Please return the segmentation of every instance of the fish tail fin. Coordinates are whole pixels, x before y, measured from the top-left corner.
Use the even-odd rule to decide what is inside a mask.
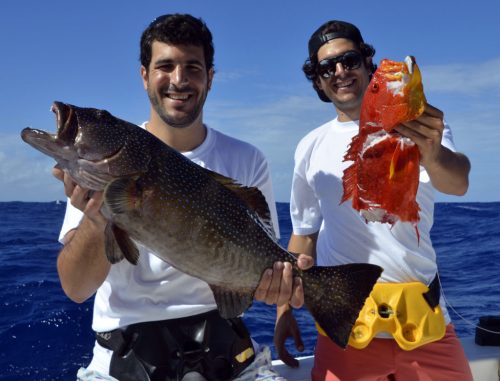
[[[312,316],[333,342],[345,349],[347,345],[352,328],[365,302],[382,271],[381,267],[370,264],[348,264],[339,266],[325,267],[315,266],[303,272],[302,277],[303,283],[305,304]]]

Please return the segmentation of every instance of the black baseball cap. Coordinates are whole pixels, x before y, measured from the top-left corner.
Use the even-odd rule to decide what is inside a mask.
[[[326,43],[331,40],[338,38],[343,38],[348,39],[354,42],[359,45],[360,43],[364,42],[361,34],[358,28],[354,25],[350,23],[343,21],[336,20],[332,20],[327,22],[322,25],[314,32],[309,40],[308,44],[309,56],[311,58],[315,56],[322,45]],[[330,32],[325,34],[322,32],[327,26],[335,23],[336,27],[336,31]]]

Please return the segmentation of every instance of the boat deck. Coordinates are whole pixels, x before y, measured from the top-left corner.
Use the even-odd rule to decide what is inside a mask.
[[[480,346],[475,344],[473,336],[461,339],[466,354],[474,377],[474,381],[500,381],[500,346]],[[280,375],[284,377],[289,381],[310,381],[310,372],[313,362],[313,356],[299,357],[300,367],[296,369],[286,366],[279,360],[273,361],[273,365]]]

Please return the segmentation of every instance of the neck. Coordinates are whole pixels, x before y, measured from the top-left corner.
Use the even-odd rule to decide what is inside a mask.
[[[161,140],[166,144],[180,152],[184,152],[191,151],[202,144],[206,137],[206,128],[203,124],[201,114],[198,119],[189,126],[180,128],[171,126],[167,124],[155,113],[151,112],[149,121],[146,126],[147,130]]]
[[[359,109],[353,110],[341,110],[337,108],[336,109],[337,114],[338,118],[338,121],[342,122],[346,122],[359,120],[360,116],[360,111]]]

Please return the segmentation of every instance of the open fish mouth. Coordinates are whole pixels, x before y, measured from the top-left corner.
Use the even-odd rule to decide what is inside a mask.
[[[56,117],[57,138],[66,143],[74,143],[78,132],[78,122],[73,108],[63,103],[55,101],[51,107],[51,111],[55,113]]]
[[[21,131],[21,136],[24,141],[43,153],[53,158],[57,161],[64,160],[68,161],[76,157],[74,150],[68,149],[66,143],[59,139],[56,134],[52,134],[42,130],[29,128],[26,128]]]
[[[39,129],[25,128],[21,134],[22,139],[29,144],[40,151],[52,157],[65,167],[61,161],[78,161],[80,164],[101,166],[119,156],[124,147],[124,144],[117,145],[114,149],[102,154],[90,154],[90,150],[85,147],[84,137],[79,131],[78,110],[71,106],[61,102],[55,101],[51,107],[51,111],[56,115],[56,133],[54,134]]]
[[[410,75],[413,74],[414,66],[416,63],[416,61],[414,57],[412,56],[406,56],[404,60],[405,63],[407,67],[408,71]]]
[[[54,134],[38,129],[26,128],[21,132],[21,136],[24,141],[43,153],[52,157],[58,161],[62,159],[67,161],[77,159],[76,151],[73,146],[78,130],[78,124],[71,107],[60,102],[54,102],[50,110],[56,114],[56,133]]]
[[[92,111],[86,113],[85,110],[56,101],[51,105],[51,111],[56,115],[56,133],[50,133],[39,129],[25,128],[21,133],[22,139],[36,149],[54,159],[60,168],[70,173],[73,178],[81,185],[96,191],[102,190],[116,175],[112,173],[111,168],[115,162],[119,162],[125,154],[125,142],[115,140],[114,144],[108,145],[102,150],[95,148],[99,146],[99,134],[85,133],[80,127],[80,123],[86,124],[93,131],[92,125],[99,125],[99,116]]]

